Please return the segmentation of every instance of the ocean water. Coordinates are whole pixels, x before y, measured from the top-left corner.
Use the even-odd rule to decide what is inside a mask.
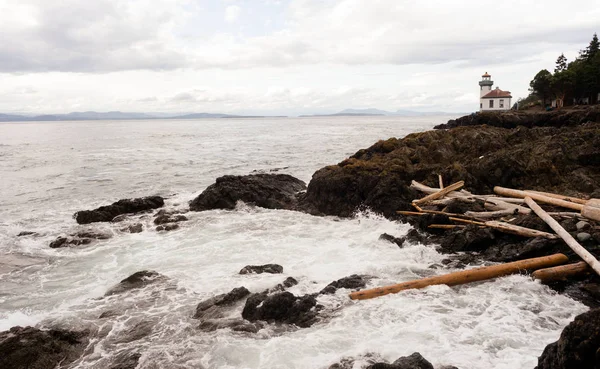
[[[141,354],[138,368],[325,368],[345,357],[357,357],[356,369],[373,353],[389,361],[418,351],[436,366],[454,365],[460,368],[533,368],[545,346],[557,339],[566,324],[587,308],[567,297],[561,296],[526,276],[516,275],[487,282],[455,287],[437,286],[364,301],[350,301],[345,290],[317,299],[325,308],[322,321],[305,330],[270,326],[256,334],[233,332],[229,328],[206,333],[198,329],[199,321],[191,318],[199,301],[242,285],[256,293],[283,281],[289,275],[300,282],[289,291],[296,294],[317,292],[331,281],[353,274],[371,275],[370,288],[449,271],[428,268],[445,258],[432,247],[413,243],[401,248],[377,239],[382,232],[400,236],[410,230],[408,225],[392,222],[369,212],[358,213],[354,218],[316,217],[294,212],[256,208],[240,203],[236,210],[189,213],[178,231],[156,233],[149,215],[134,218],[144,224],[144,232],[137,234],[121,233],[122,224],[77,225],[72,216],[74,212],[111,203],[119,199],[157,194],[167,197],[166,208],[183,210],[189,201],[223,174],[246,174],[256,171],[288,173],[308,182],[315,171],[324,166],[334,164],[381,139],[401,137],[446,121],[449,117],[331,117],[324,118],[115,121],[81,122],[0,123],[0,331],[16,325],[56,326],[90,330],[92,339],[84,356],[72,368],[107,368],[119,354],[135,351]],[[117,296],[102,298],[107,289],[138,270],[154,270],[168,277],[169,281]],[[58,236],[88,229],[112,234],[112,238],[73,248],[51,249],[47,245]],[[285,267],[282,275],[237,275],[243,265],[277,263]],[[144,323],[149,334],[130,343],[126,338],[133,326]],[[118,312],[113,318],[98,319],[106,311]],[[21,231],[34,231],[37,235],[17,237]]]

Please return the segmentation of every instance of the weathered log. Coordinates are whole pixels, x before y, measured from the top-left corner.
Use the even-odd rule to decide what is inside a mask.
[[[439,174],[438,173],[439,187],[441,189],[445,188],[444,187],[442,176]]]
[[[550,239],[554,239],[559,238],[553,234],[524,227],[511,224],[505,222],[491,221],[486,221],[484,222],[468,220],[454,217],[449,217],[450,220],[476,225],[482,226],[486,226],[506,233],[518,235],[525,237],[542,237]]]
[[[538,194],[546,196],[564,200],[580,204],[586,204],[587,200],[579,198],[561,195],[552,193],[537,191],[529,190],[524,191],[528,193]]]
[[[563,280],[580,275],[589,274],[592,270],[586,262],[582,261],[582,262],[558,266],[550,268],[546,268],[537,270],[532,273],[532,277],[539,280],[544,283],[561,280]]]
[[[525,207],[497,199],[489,198],[485,200],[484,207],[491,210],[511,210],[517,213],[526,215],[531,213],[531,210]]]
[[[446,284],[444,285],[453,286],[473,282],[486,280],[530,270],[534,270],[563,264],[567,262],[568,258],[562,254],[555,254],[553,255],[524,260],[503,264],[483,267],[415,280],[388,286],[354,292],[349,295],[352,300],[360,300],[373,298],[410,289],[417,289],[435,285]]]
[[[591,199],[586,203],[581,211],[581,215],[588,218],[593,220],[600,221],[600,199]]]
[[[523,198],[529,197],[537,201],[543,202],[549,204],[563,207],[581,211],[583,209],[584,205],[571,202],[544,195],[518,190],[512,189],[496,186],[494,188],[494,192],[500,195],[506,196],[510,196],[514,197]]]
[[[466,227],[466,225],[462,225],[444,224],[432,224],[428,226],[428,228],[437,229],[449,229],[462,228]]]
[[[479,212],[469,211],[465,212],[465,215],[471,217],[481,219],[485,219],[505,216],[508,215],[512,215],[516,213],[516,210],[513,210],[507,209],[505,210],[501,210],[485,212]]]
[[[525,197],[525,200],[528,206],[541,218],[561,237],[574,252],[578,255],[600,276],[600,262],[571,236],[561,225],[548,214],[530,197]]]
[[[464,181],[460,181],[458,182],[450,185],[440,190],[421,199],[415,200],[412,202],[418,205],[425,204],[429,202],[430,201],[440,198],[451,192],[456,190],[464,186]]]
[[[396,213],[400,215],[411,216],[422,216],[427,214],[422,212],[406,211],[396,211]]]

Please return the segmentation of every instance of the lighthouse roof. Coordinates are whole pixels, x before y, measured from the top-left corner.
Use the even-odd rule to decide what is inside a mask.
[[[500,89],[497,86],[497,88],[491,91],[485,95],[480,98],[512,98],[510,91],[504,91]]]
[[[492,76],[487,73],[489,72],[484,72],[486,73],[481,76],[484,77],[490,77]]]

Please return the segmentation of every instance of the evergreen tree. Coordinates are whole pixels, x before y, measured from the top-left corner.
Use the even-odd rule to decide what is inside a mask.
[[[552,74],[548,70],[544,69],[538,72],[534,78],[530,83],[530,89],[531,93],[536,95],[542,102],[542,106],[546,106],[546,100],[551,97],[552,91]]]
[[[590,60],[599,53],[600,49],[600,43],[598,39],[598,37],[596,33],[594,33],[593,37],[588,46],[588,47],[580,52],[580,57],[586,61]]]
[[[564,53],[560,55],[556,61],[556,67],[554,71],[556,73],[561,72],[567,69],[567,59],[564,55]]]

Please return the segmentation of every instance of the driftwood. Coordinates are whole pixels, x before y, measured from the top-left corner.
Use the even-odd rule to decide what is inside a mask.
[[[442,189],[444,188],[443,180],[441,175],[438,174],[439,188]]]
[[[517,273],[527,270],[534,270],[558,265],[566,263],[568,259],[564,254],[555,254],[548,256],[524,260],[503,264],[483,267],[415,280],[378,288],[354,292],[349,295],[351,299],[356,300],[369,299],[393,293],[397,293],[404,290],[422,288],[433,285],[438,285],[443,284],[451,286],[490,279]]]
[[[435,229],[449,229],[462,228],[466,227],[466,225],[462,225],[446,224],[432,224],[428,226],[428,228]]]
[[[579,256],[600,276],[600,262],[571,236],[560,224],[549,215],[530,197],[526,197],[525,200],[529,207],[553,229],[567,244]]]
[[[543,195],[536,193],[532,193],[524,191],[512,189],[496,186],[494,188],[494,192],[500,195],[506,196],[510,196],[514,197],[523,198],[529,197],[537,201],[543,202],[549,204],[563,207],[575,210],[581,211],[584,205],[571,202],[556,198]]]
[[[422,216],[427,214],[423,212],[405,211],[396,211],[396,213],[400,215],[411,216]]]
[[[537,194],[555,198],[580,204],[586,204],[587,200],[574,197],[566,196],[558,194],[551,193],[538,191],[528,190],[524,191],[531,194]]]
[[[579,262],[576,263],[558,266],[550,268],[540,269],[532,273],[532,277],[539,280],[544,283],[561,280],[580,275],[589,274],[592,270],[586,262]]]
[[[451,192],[456,190],[464,186],[464,181],[460,181],[456,183],[455,183],[444,188],[423,198],[418,200],[414,200],[413,203],[419,205],[428,203],[430,201],[435,200],[444,196]]]
[[[482,226],[486,226],[506,233],[518,235],[525,237],[542,237],[550,239],[554,239],[558,238],[556,235],[549,233],[532,229],[511,224],[503,222],[493,221],[486,221],[484,222],[467,220],[459,218],[451,217],[450,216],[450,220],[476,225]]]

